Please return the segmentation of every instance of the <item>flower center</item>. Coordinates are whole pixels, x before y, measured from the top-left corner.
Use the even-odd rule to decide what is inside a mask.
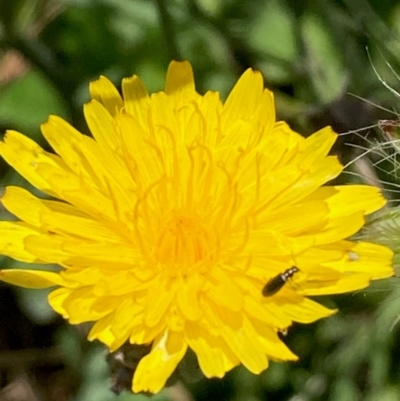
[[[177,265],[185,270],[192,267],[199,262],[203,262],[209,260],[211,256],[210,246],[211,244],[209,231],[198,216],[187,216],[180,213],[174,212],[166,220],[164,224],[161,228],[159,238],[157,244],[156,256],[159,261],[164,264],[177,267]]]

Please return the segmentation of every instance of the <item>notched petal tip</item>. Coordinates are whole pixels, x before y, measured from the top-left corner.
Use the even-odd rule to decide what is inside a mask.
[[[171,95],[177,92],[182,92],[186,96],[192,97],[195,93],[195,87],[193,70],[191,64],[187,61],[177,62],[179,61],[172,61],[168,68],[166,80],[165,91],[166,94]]]
[[[249,68],[240,76],[234,88],[239,88],[244,91],[249,92],[254,91],[262,93],[266,90],[269,91],[269,90],[264,88],[264,81],[262,73],[260,71]]]
[[[90,93],[92,98],[98,100],[109,111],[111,115],[115,115],[123,106],[123,101],[120,94],[117,89],[114,85],[109,79],[104,76],[100,76],[97,80],[90,82],[89,87]]]
[[[50,114],[52,115],[49,115],[46,121],[41,124],[41,128],[49,124],[61,121],[64,123],[65,121],[64,119],[56,115]]]
[[[137,75],[132,75],[134,76],[123,78],[122,81],[122,87],[124,98],[124,100],[127,100],[127,98],[134,98],[139,99],[143,97],[148,97],[148,93],[146,88],[143,82]]]

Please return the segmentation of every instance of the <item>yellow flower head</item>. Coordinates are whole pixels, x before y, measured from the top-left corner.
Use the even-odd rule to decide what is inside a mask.
[[[72,323],[94,322],[88,338],[103,341],[113,352],[127,342],[134,344],[151,344],[151,351],[140,360],[133,379],[133,391],[159,392],[189,348],[196,354],[200,368],[206,377],[221,377],[236,365],[242,364],[252,372],[259,373],[268,367],[269,360],[296,360],[295,356],[278,337],[278,332],[287,328],[294,322],[308,323],[334,313],[305,296],[348,292],[366,287],[371,280],[392,276],[391,253],[385,246],[346,240],[364,225],[364,216],[382,207],[385,201],[377,188],[359,185],[322,186],[341,173],[342,167],[336,157],[327,155],[337,136],[330,128],[325,128],[305,139],[293,131],[283,122],[276,122],[273,94],[264,88],[261,73],[247,69],[223,103],[217,92],[208,92],[203,96],[195,91],[193,73],[189,62],[172,62],[168,70],[165,91],[149,95],[137,76],[122,80],[122,96],[104,76],[90,85],[92,101],[85,105],[85,117],[93,137],[83,135],[60,118],[53,116],[42,127],[43,134],[57,154],[49,153],[20,133],[9,131],[0,145],[0,153],[8,163],[37,188],[58,200],[41,199],[18,187],[7,187],[2,204],[21,221],[0,223],[0,253],[24,262],[61,265],[61,272],[13,269],[1,270],[0,278],[4,281],[32,288],[58,286],[49,296],[51,307]]]

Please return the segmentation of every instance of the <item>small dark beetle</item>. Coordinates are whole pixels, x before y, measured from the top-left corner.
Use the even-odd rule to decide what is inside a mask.
[[[292,267],[288,269],[284,272],[274,277],[268,281],[265,285],[262,290],[262,294],[264,297],[268,297],[273,295],[277,293],[284,285],[288,280],[290,278],[296,273],[300,271],[299,270],[296,266],[292,266]]]

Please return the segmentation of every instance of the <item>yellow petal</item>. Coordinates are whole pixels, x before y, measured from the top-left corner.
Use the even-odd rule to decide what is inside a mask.
[[[310,230],[317,230],[322,228],[326,220],[327,222],[327,215],[329,211],[328,207],[325,202],[319,201],[313,201],[315,202],[300,203],[287,208],[282,208],[266,214],[266,222],[265,226],[270,230],[275,230],[292,236],[301,234]],[[296,215],[296,219],[292,218]]]
[[[106,275],[102,271],[99,275],[94,287],[94,291],[97,296],[106,296],[107,294],[120,295],[124,295],[128,296],[130,294],[134,295],[138,302],[139,296],[137,292],[147,290],[149,284],[137,278],[133,271],[131,271],[135,269],[125,269],[121,271],[121,272],[117,270],[112,272],[113,274],[106,272]],[[86,282],[89,280],[85,280]]]
[[[84,287],[76,289],[72,289],[68,291],[67,296],[55,297],[56,292],[49,294],[49,301],[52,307],[69,320],[71,324],[79,324],[90,321],[95,321],[110,313],[112,311],[110,303],[110,309],[104,308],[100,311],[92,309],[92,305],[97,301],[97,297],[93,293],[92,287]]]
[[[298,291],[306,295],[313,296],[335,294],[350,292],[358,290],[365,288],[370,284],[371,276],[364,274],[350,274],[352,275],[344,276],[337,280],[329,282],[330,281],[311,281],[309,280],[303,283],[299,284],[302,287]]]
[[[203,288],[204,282],[200,277],[196,275],[195,277],[189,278],[179,291],[177,293],[177,304],[184,317],[190,320],[195,321],[199,319],[203,313],[200,303],[200,292]]]
[[[23,262],[32,263],[42,263],[44,260],[31,253],[25,246],[25,241],[28,237],[37,236],[41,233],[39,230],[24,223],[19,222],[0,221],[0,252],[1,254]]]
[[[58,288],[50,293],[48,296],[48,300],[51,307],[65,319],[69,319],[69,316],[65,310],[63,304],[66,298],[70,295],[71,291],[71,289],[67,288]]]
[[[37,171],[37,167],[42,164],[52,166],[58,169],[67,169],[66,165],[59,157],[44,151],[44,150],[33,141],[18,132],[12,131],[8,131],[4,137],[4,142],[0,142],[0,154],[7,162],[35,187],[53,196],[59,197],[59,193],[50,185],[46,179],[42,177]]]
[[[135,260],[139,261],[141,257],[141,252],[135,247],[132,244],[120,242],[112,243],[90,242],[82,240],[71,241],[65,240],[60,247],[71,256],[75,255],[75,259],[78,260],[80,255],[84,255],[86,260],[89,259],[107,261],[111,263],[124,263],[128,264]],[[40,245],[39,241],[37,240],[36,244]],[[134,269],[132,272],[135,273]]]
[[[311,135],[305,140],[304,145],[303,153],[301,158],[303,163],[305,163],[310,166],[316,162],[327,156],[329,152],[334,144],[338,136],[332,129],[331,127],[326,127],[322,129]]]
[[[216,269],[210,273],[210,281],[206,288],[207,296],[212,300],[219,305],[223,306],[230,309],[234,311],[241,311],[243,307],[243,301],[242,294],[236,286],[234,282],[230,279],[228,274],[226,274],[219,269]]]
[[[344,169],[336,157],[329,156],[319,163],[313,166],[313,170],[308,172],[307,174],[302,173],[294,184],[287,187],[286,191],[282,191],[276,199],[274,199],[274,203],[283,205],[292,204],[302,200],[308,197],[322,185],[338,176],[342,171]],[[301,169],[297,166],[290,166],[287,168],[299,168],[299,172]]]
[[[175,297],[176,287],[171,284],[170,280],[158,277],[153,280],[148,289],[147,293],[145,310],[144,311],[144,320],[147,325],[151,327],[156,325],[165,315],[167,311],[170,307],[172,302]]]
[[[46,288],[57,285],[65,285],[65,283],[58,273],[46,271],[34,270],[10,269],[0,270],[0,280],[5,282],[27,288],[31,288],[38,289]]]
[[[108,110],[111,115],[115,115],[123,106],[123,102],[120,95],[118,91],[112,83],[112,82],[102,75],[99,79],[90,83],[90,91],[91,97],[101,103]]]
[[[236,121],[241,119],[246,120],[250,120],[257,109],[263,97],[264,88],[263,87],[263,79],[260,72],[248,69],[242,75],[230,93],[224,105],[222,116],[222,129],[224,130],[232,121]]]
[[[25,249],[33,255],[35,255],[37,259],[42,260],[48,263],[53,263],[62,264],[70,259],[70,254],[62,249],[64,239],[58,236],[52,235],[42,235],[38,236],[30,236],[25,239],[24,243]]]
[[[147,113],[150,106],[150,99],[146,89],[142,81],[135,75],[129,78],[124,78],[122,81],[122,90],[124,99],[125,111],[136,119],[143,130],[147,125]]]
[[[268,366],[268,361],[263,351],[263,347],[248,320],[244,314],[232,311],[221,306],[210,303],[209,313],[211,314],[211,318],[218,323],[217,329],[227,345],[246,368],[254,373],[259,373]]]
[[[346,186],[337,186],[333,187],[338,191],[334,196],[328,198],[327,202],[331,211],[330,214],[333,218],[340,215],[350,215],[360,210],[364,211],[365,214],[369,214],[383,207],[387,203],[379,188],[365,185],[348,185]]]
[[[336,310],[331,310],[326,308],[312,300],[294,294],[284,288],[273,297],[273,301],[276,303],[276,307],[281,309],[288,317],[294,321],[301,323],[311,323],[315,321],[332,315],[336,313]]]
[[[331,243],[350,236],[358,232],[363,225],[365,221],[362,211],[352,215],[343,217],[339,217],[334,219],[329,220],[329,222],[326,226],[323,231],[321,230],[320,232],[316,231],[315,240],[315,246],[319,245]]]
[[[107,345],[110,346],[116,339],[110,328],[111,323],[115,314],[111,313],[107,315],[100,319],[94,324],[89,333],[88,336],[89,341],[93,341],[97,339]]]
[[[353,245],[348,255],[348,256],[351,265],[347,267],[351,271],[357,271],[369,275],[373,280],[391,277],[394,275],[393,266],[393,252],[388,248],[384,246],[376,244],[361,241]]]
[[[111,324],[111,329],[115,336],[120,336],[128,338],[133,328],[134,327],[142,323],[143,311],[143,307],[138,305],[133,297],[128,297],[122,298],[122,296],[119,300],[119,304],[115,311],[114,319]]]
[[[121,237],[95,220],[86,215],[76,208],[63,202],[45,200],[39,199],[23,188],[10,186],[6,188],[6,192],[1,200],[3,204],[8,210],[19,218],[35,226],[54,233],[72,235],[77,235],[84,238],[101,242],[119,242]],[[77,228],[79,228],[79,232],[77,234]]]
[[[189,345],[195,352],[198,358],[199,365],[205,376],[209,378],[214,377],[222,378],[226,372],[230,370],[235,366],[239,364],[239,360],[233,353],[222,339],[212,335],[200,325],[188,321],[185,332],[187,341]]]
[[[50,116],[46,123],[42,124],[41,129],[44,136],[55,151],[64,160],[71,170],[79,174],[86,175],[86,177],[91,177],[86,170],[85,155],[81,152],[80,143],[83,139],[83,135],[60,117],[54,116]]]
[[[163,159],[161,159],[155,148],[149,145],[149,139],[139,124],[137,120],[128,115],[121,115],[116,122],[118,129],[126,147],[127,155],[135,155],[130,166],[134,179],[140,176],[140,180],[143,180],[143,185],[147,187],[155,183],[155,181],[163,176]]]
[[[92,134],[96,141],[102,148],[111,150],[112,151],[116,151],[118,145],[116,141],[115,142],[116,134],[114,127],[114,123],[111,115],[104,105],[95,100],[85,104],[84,109],[85,118]]]
[[[189,62],[185,61],[181,62],[172,61],[169,66],[167,73],[165,88],[165,93],[181,99],[186,103],[195,96],[195,89],[193,71],[191,66]]]
[[[140,360],[139,364],[135,372],[132,389],[135,392],[148,392],[155,393],[161,390],[164,386],[167,380],[185,354],[187,346],[181,333],[167,331],[164,335],[159,338],[153,345],[151,352]]]
[[[282,341],[279,337],[277,331],[272,329],[270,326],[266,325],[258,319],[251,319],[251,323],[263,347],[264,351],[268,357],[274,360],[289,361],[295,361],[299,359]]]
[[[263,350],[263,345],[254,329],[245,317],[242,327],[238,330],[234,330],[231,326],[225,325],[221,326],[221,334],[224,339],[233,352],[244,366],[253,373],[259,373],[268,367],[268,360]]]
[[[1,201],[5,208],[17,217],[26,222],[37,227],[40,225],[40,208],[41,204],[40,200],[24,189],[19,187],[8,186],[4,195],[1,199]]]
[[[46,182],[51,183],[52,188],[59,194],[59,198],[63,199],[74,205],[80,209],[85,213],[100,220],[112,220],[115,216],[115,209],[111,200],[105,195],[100,192],[90,183],[86,182],[86,185],[82,185],[83,183],[77,175],[65,169],[61,169],[48,165],[40,165],[36,168],[38,173]],[[92,202],[95,198],[96,202]]]
[[[279,309],[266,298],[261,300],[261,289],[258,289],[256,298],[253,294],[246,296],[245,301],[245,310],[250,317],[256,318],[261,321],[268,325],[283,329],[291,325],[291,321],[286,315],[286,314]]]

